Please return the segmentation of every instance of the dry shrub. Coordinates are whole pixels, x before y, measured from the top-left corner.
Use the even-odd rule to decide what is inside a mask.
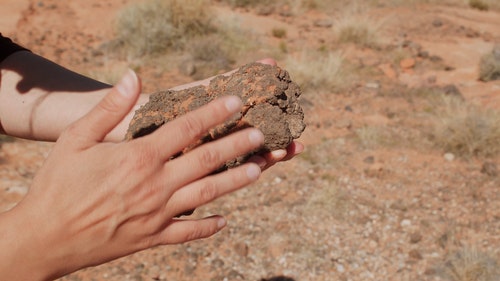
[[[497,260],[491,255],[479,251],[475,249],[463,249],[458,251],[449,258],[442,269],[442,276],[451,281],[495,281],[500,280],[500,272]]]
[[[432,140],[447,152],[451,152],[459,156],[468,157],[476,156],[487,157],[493,157],[500,154],[500,112],[497,110],[481,108],[480,107],[468,104],[456,98],[445,99],[444,108],[438,115],[438,119],[435,126]]]
[[[367,12],[370,7],[366,5],[353,2],[342,10],[339,18],[333,28],[337,39],[341,43],[353,43],[359,46],[366,47],[375,48],[379,46],[381,42],[380,30],[384,21],[374,19],[367,15]]]
[[[134,56],[142,56],[148,54],[155,54],[164,52],[169,49],[181,49],[185,47],[186,41],[194,37],[206,35],[215,31],[212,21],[213,16],[207,6],[207,1],[201,0],[150,0],[140,3],[131,5],[126,8],[118,15],[117,24],[117,44],[125,48],[128,52]]]
[[[469,6],[472,8],[477,9],[482,11],[486,11],[489,10],[489,5],[485,2],[481,0],[469,0]]]
[[[483,56],[480,61],[479,72],[479,80],[484,81],[500,80],[500,45],[496,45],[491,52]]]
[[[328,53],[305,50],[297,57],[289,57],[286,61],[286,67],[295,81],[305,90],[311,89],[314,90],[327,90],[333,92],[338,92],[344,89],[349,81],[344,64],[344,58],[341,52],[332,52]]]

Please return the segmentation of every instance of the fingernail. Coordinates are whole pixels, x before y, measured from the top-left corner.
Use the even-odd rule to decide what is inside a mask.
[[[252,130],[249,134],[249,139],[252,144],[257,145],[261,145],[264,141],[264,137],[263,133],[259,130],[255,129],[256,130]]]
[[[257,180],[261,173],[261,169],[256,165],[249,165],[246,172],[249,179],[252,180]]]
[[[218,229],[221,229],[225,227],[227,223],[225,219],[223,218],[219,218],[217,222],[217,225]]]
[[[271,152],[273,158],[276,159],[281,159],[285,157],[287,153],[286,150],[280,149],[281,150],[276,150]]]
[[[254,163],[255,163],[262,169],[267,165],[267,161],[262,157],[257,157],[254,159]]]
[[[115,86],[119,93],[123,96],[127,98],[128,98],[134,95],[134,91],[136,91],[137,84],[138,79],[136,74],[133,70],[129,69],[128,70],[124,75],[120,81]]]
[[[232,112],[236,112],[240,110],[242,106],[242,100],[235,96],[231,96],[226,100],[225,105],[228,111]]]

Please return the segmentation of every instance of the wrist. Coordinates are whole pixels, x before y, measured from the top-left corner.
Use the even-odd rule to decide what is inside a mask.
[[[47,244],[39,238],[42,236],[37,226],[39,224],[33,224],[29,215],[25,215],[19,207],[15,207],[14,209],[0,214],[0,250],[0,276],[2,276],[2,280],[17,280],[36,281],[51,280],[52,272],[56,272],[51,266],[48,260]]]

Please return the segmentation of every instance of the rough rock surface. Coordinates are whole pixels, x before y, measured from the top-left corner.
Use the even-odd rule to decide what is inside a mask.
[[[228,95],[238,95],[242,100],[244,105],[242,111],[226,123],[211,130],[196,143],[184,150],[184,153],[202,143],[216,139],[235,131],[252,126],[260,129],[265,137],[265,142],[260,151],[270,151],[285,148],[295,139],[299,137],[305,128],[303,111],[299,104],[298,100],[301,93],[300,89],[296,83],[292,82],[288,72],[278,67],[259,63],[252,63],[244,66],[229,76],[220,75],[211,80],[209,86],[198,86],[178,91],[167,90],[152,94],[149,101],[136,112],[129,126],[125,139],[129,140],[149,134],[164,124],[221,96]],[[235,163],[228,163],[228,167],[244,160],[244,156]]]

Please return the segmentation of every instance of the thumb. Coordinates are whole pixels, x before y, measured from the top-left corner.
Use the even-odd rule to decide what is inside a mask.
[[[97,105],[89,112],[76,122],[68,129],[76,139],[93,142],[98,142],[103,141],[105,137],[113,128],[117,126],[130,111],[138,99],[141,89],[141,83],[135,72],[129,69],[125,75],[121,79]]]

